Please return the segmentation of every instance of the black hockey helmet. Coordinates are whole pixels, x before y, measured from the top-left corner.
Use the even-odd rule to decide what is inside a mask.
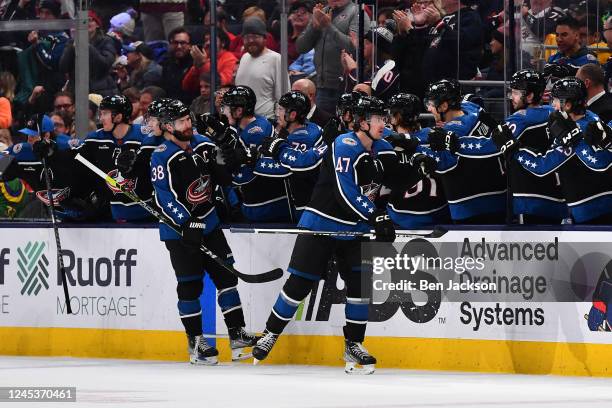
[[[160,116],[163,109],[170,105],[174,101],[169,98],[161,98],[157,99],[150,103],[146,113],[147,116],[156,118]]]
[[[353,109],[356,103],[360,98],[364,96],[360,93],[354,91],[349,93],[345,93],[340,96],[337,103],[336,112],[338,117],[340,118],[347,112],[353,112]]]
[[[278,101],[278,105],[285,108],[287,116],[292,111],[296,112],[296,121],[302,123],[306,118],[311,109],[311,105],[310,101],[306,95],[300,91],[290,91],[282,96]]]
[[[459,82],[455,79],[443,79],[438,81],[431,83],[426,90],[425,95],[424,105],[427,109],[429,102],[433,103],[436,108],[446,101],[451,109],[461,109],[461,87]]]
[[[102,99],[99,106],[99,111],[103,110],[107,110],[111,111],[113,115],[119,114],[123,114],[122,121],[125,123],[129,123],[132,113],[132,104],[126,96],[122,95],[114,95],[110,96],[107,96]]]
[[[390,98],[387,103],[389,110],[392,115],[393,115],[399,112],[403,120],[408,121],[416,119],[422,111],[422,106],[420,98],[414,94],[404,93],[398,93]]]
[[[551,96],[560,100],[562,104],[569,101],[572,105],[572,112],[580,114],[585,112],[586,108],[587,92],[586,87],[583,81],[575,77],[566,77],[555,82],[551,90]]]
[[[180,118],[185,116],[190,115],[190,110],[182,101],[173,99],[169,101],[160,111],[158,118],[160,122],[166,124],[171,123]]]
[[[256,96],[253,90],[247,86],[237,85],[239,86],[233,86],[228,89],[223,96],[221,104],[233,108],[242,107],[245,116],[250,116],[254,114],[256,102]]]
[[[539,102],[546,87],[546,80],[543,74],[531,69],[523,69],[514,73],[509,83],[509,88],[512,89],[523,91],[525,96],[532,92],[534,96],[534,102]]]
[[[369,121],[372,115],[377,115],[385,117],[387,116],[389,112],[387,107],[385,103],[381,100],[375,97],[366,96],[362,96],[353,106],[353,114],[357,117],[363,120]]]

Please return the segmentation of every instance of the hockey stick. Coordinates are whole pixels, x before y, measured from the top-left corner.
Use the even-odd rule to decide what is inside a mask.
[[[294,202],[291,188],[290,182],[287,177],[283,179],[283,180],[286,193],[287,197],[287,202],[288,204],[291,223],[295,224],[297,223],[294,211],[294,207],[293,202]]]
[[[165,224],[175,232],[180,235],[180,231],[173,226],[171,220],[165,215],[158,211],[148,204],[140,199],[136,194],[128,190],[114,179],[105,173],[78,153],[75,158],[97,175],[106,181],[110,185],[118,189],[131,200],[138,204],[152,215],[152,216]],[[260,274],[245,274],[239,271],[227,264],[220,258],[205,246],[201,244],[199,249],[219,265],[245,282],[250,283],[263,283],[272,281],[278,279],[283,276],[283,271],[280,267]]]
[[[47,194],[49,201],[49,205],[51,220],[55,238],[58,265],[61,276],[67,314],[72,314],[72,311],[70,303],[70,298],[68,289],[66,273],[63,261],[59,230],[55,215],[54,202],[52,189],[48,166],[45,158],[43,156],[42,160],[43,168],[47,190]]]
[[[367,233],[351,231],[313,231],[299,228],[277,229],[254,228],[242,227],[230,227],[230,231],[233,233],[253,233],[276,234],[296,234],[321,236],[366,237],[371,238],[375,237],[374,231]],[[396,231],[396,236],[401,237],[438,238],[446,234],[447,230],[440,228],[436,228],[430,231],[426,230],[402,230]]]

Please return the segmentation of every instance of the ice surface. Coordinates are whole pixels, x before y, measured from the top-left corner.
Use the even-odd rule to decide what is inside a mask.
[[[370,376],[347,376],[341,367],[288,366],[238,364],[234,365],[226,363],[215,367],[191,366],[187,363],[94,359],[15,357],[0,358],[0,386],[75,386],[77,390],[77,403],[19,403],[16,407],[147,407],[253,408],[257,407],[276,408],[337,408],[464,407],[529,408],[533,407],[576,408],[612,407],[612,379],[599,378],[432,372],[400,370],[380,370]]]

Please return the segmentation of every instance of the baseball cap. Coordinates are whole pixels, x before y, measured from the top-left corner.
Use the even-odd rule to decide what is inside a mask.
[[[41,133],[50,132],[54,130],[54,126],[53,122],[49,116],[45,115],[39,116],[41,115],[33,115],[26,123],[26,127],[18,131],[28,136],[40,136],[39,129]]]

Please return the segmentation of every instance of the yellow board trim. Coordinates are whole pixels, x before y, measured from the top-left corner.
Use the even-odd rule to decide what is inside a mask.
[[[367,337],[365,345],[378,360],[377,368],[390,368],[531,374],[546,374],[580,376],[612,376],[612,346],[603,344],[561,343],[517,341]],[[0,327],[0,354],[26,356],[59,356],[180,361],[187,361],[185,333],[174,331],[159,331],[65,328]],[[338,366],[342,365],[343,338],[334,336],[319,336],[285,335],[280,338],[269,358],[260,364],[300,364]],[[230,356],[227,338],[218,341],[222,361],[229,361]]]

